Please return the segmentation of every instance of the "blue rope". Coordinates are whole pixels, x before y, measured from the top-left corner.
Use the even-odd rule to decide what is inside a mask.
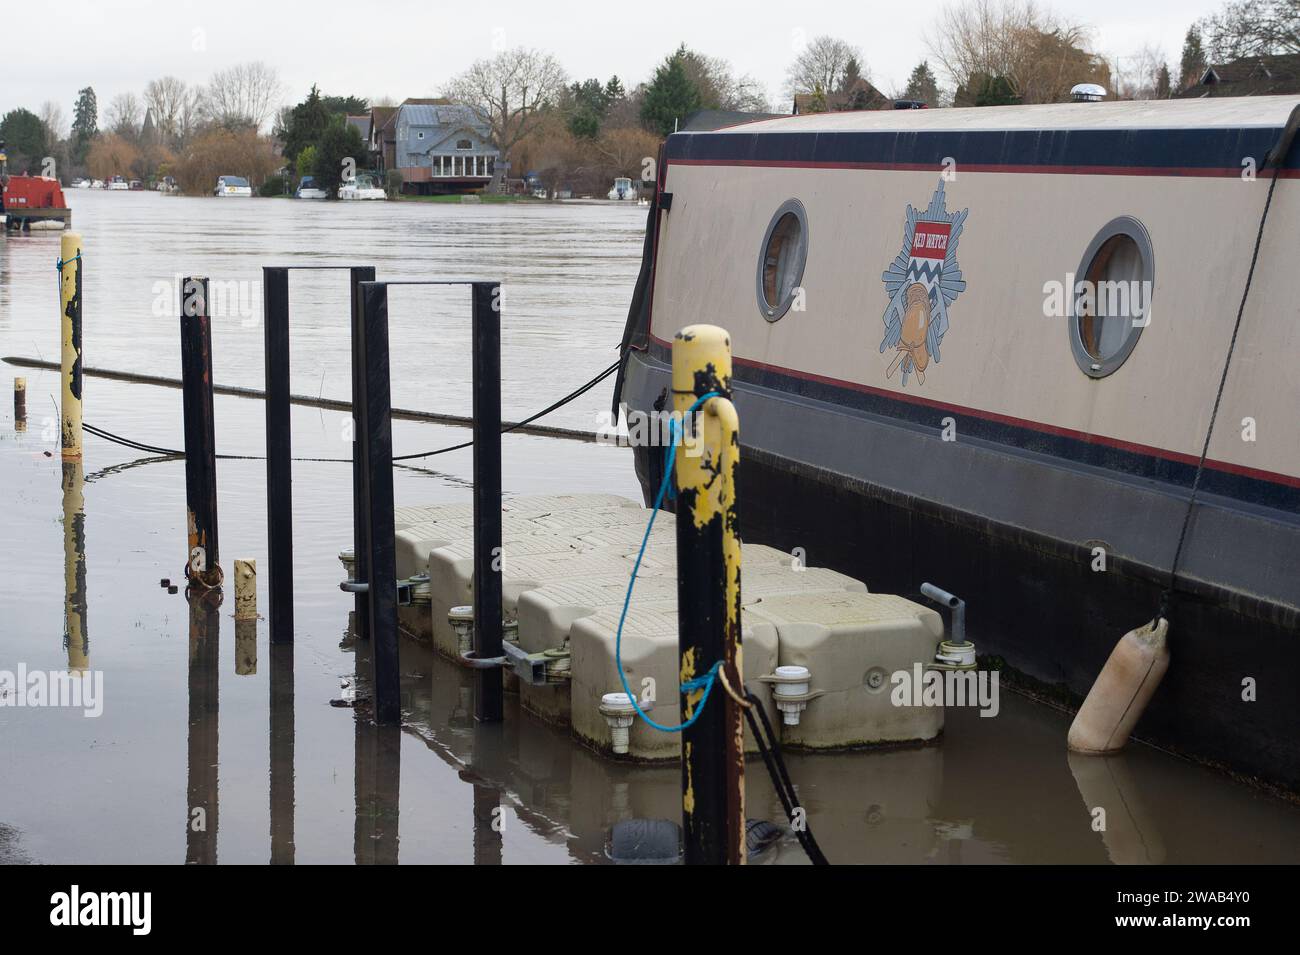
[[[632,571],[619,620],[616,636],[616,666],[623,689],[635,711],[649,726],[662,732],[680,732],[694,724],[702,714],[722,663],[718,661],[702,676],[694,678],[681,684],[680,689],[682,693],[689,693],[702,688],[704,692],[692,716],[684,722],[675,726],[666,726],[655,721],[641,709],[628,683],[621,661],[621,638],[636,579],[657,514],[667,493],[671,497],[670,489],[673,470],[673,457],[678,439],[678,421],[670,419],[669,426],[670,439],[665,458],[664,473],[639,551]],[[696,399],[684,417],[688,419],[708,398],[723,397],[719,392],[710,392]]]
[[[65,265],[75,261],[79,261],[82,258],[80,249],[72,259],[66,261],[61,258],[58,259],[56,265],[56,270],[61,273]]]

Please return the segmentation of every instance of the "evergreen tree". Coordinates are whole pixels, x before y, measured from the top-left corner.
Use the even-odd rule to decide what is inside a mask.
[[[0,123],[0,140],[5,143],[11,169],[21,172],[38,172],[41,161],[48,151],[47,132],[44,124],[37,115],[21,107],[6,113]]]
[[[363,167],[365,158],[365,146],[358,130],[350,124],[335,119],[324,133],[316,147],[316,155],[313,171],[317,187],[325,190],[328,198],[336,198],[338,187],[343,183],[344,161],[351,159],[358,170]]]
[[[1166,99],[1170,97],[1171,93],[1171,79],[1168,66],[1162,63],[1157,75],[1156,99]]]
[[[862,76],[860,64],[856,55],[851,55],[845,65],[840,85],[839,93],[848,93]]]
[[[287,125],[282,134],[283,148],[283,156],[292,163],[305,148],[319,142],[331,124],[332,116],[316,85],[313,85],[306,100],[294,107],[290,112]]]
[[[928,65],[928,61],[923,61],[915,67],[910,76],[904,95],[905,99],[923,102],[928,106],[933,107],[937,105],[938,91],[937,81],[934,74]]]
[[[71,129],[72,151],[74,162],[79,165],[84,162],[92,141],[98,131],[97,122],[97,100],[93,88],[88,86],[79,91],[74,110],[74,118]]]
[[[1180,66],[1180,89],[1185,89],[1198,81],[1205,70],[1207,65],[1202,43],[1201,33],[1198,26],[1194,25],[1188,29],[1185,39]]]
[[[691,81],[684,64],[688,52],[684,44],[659,66],[646,90],[641,109],[641,120],[646,127],[662,136],[666,136],[674,132],[678,121],[700,108],[701,100],[699,90]]]
[[[605,85],[604,95],[607,106],[617,102],[626,96],[626,92],[623,85],[617,75],[613,75]]]

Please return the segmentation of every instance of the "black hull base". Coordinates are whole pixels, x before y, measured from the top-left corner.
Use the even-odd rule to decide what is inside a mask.
[[[967,629],[981,656],[1008,669],[1008,679],[1073,710],[1079,706],[1121,635],[1153,618],[1162,590],[1160,583],[1115,568],[1099,574],[1071,547],[973,522],[967,517],[743,446],[738,492],[743,536],[784,550],[803,549],[808,565],[828,567],[866,581],[871,590],[919,597],[919,584],[928,580],[968,600]],[[1137,738],[1293,795],[1300,792],[1300,667],[1293,630],[1207,600],[1191,597],[1176,600],[1170,614],[1171,665],[1135,733]],[[661,449],[637,449],[637,470],[644,488],[661,472]],[[1243,700],[1246,679],[1254,680],[1256,700]]]

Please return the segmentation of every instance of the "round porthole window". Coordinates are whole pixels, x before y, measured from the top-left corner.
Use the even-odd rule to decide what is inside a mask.
[[[790,308],[800,287],[807,257],[808,233],[805,208],[798,200],[791,199],[782,204],[777,210],[768,226],[761,246],[757,272],[757,301],[764,318],[771,322],[779,321]]]
[[[1076,274],[1070,300],[1069,329],[1071,346],[1076,362],[1084,373],[1095,378],[1105,377],[1121,367],[1135,347],[1143,329],[1149,324],[1154,283],[1154,260],[1148,232],[1136,219],[1127,216],[1114,219],[1101,229],[1085,251]]]

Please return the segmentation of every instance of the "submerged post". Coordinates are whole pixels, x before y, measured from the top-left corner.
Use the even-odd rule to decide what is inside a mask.
[[[80,459],[82,454],[82,388],[83,384],[82,337],[82,247],[80,234],[66,231],[61,238],[58,266],[60,293],[61,323],[61,390],[60,429],[62,456],[64,460]]]
[[[14,425],[16,433],[26,431],[26,377],[15,376],[14,381]]]
[[[705,677],[720,660],[728,685],[743,693],[740,608],[740,546],[734,488],[739,446],[737,417],[730,400],[732,364],[728,332],[713,325],[693,325],[678,331],[673,345],[672,364],[673,407],[684,435],[676,450],[678,589],[680,679],[683,683]],[[744,803],[743,720],[741,707],[720,687],[714,687],[697,721],[682,732],[682,776],[684,860],[687,864],[745,864],[746,858]],[[703,686],[681,696],[681,719],[685,724],[706,700]],[[711,393],[718,395],[703,402],[697,417],[688,414],[701,397]]]
[[[350,325],[352,352],[351,375],[352,425],[354,566],[353,578],[358,581],[369,581],[369,544],[365,534],[366,525],[364,515],[366,498],[364,491],[365,474],[363,446],[361,442],[361,410],[363,406],[362,366],[364,359],[364,322],[361,283],[374,281],[376,273],[374,267],[352,267],[349,272],[350,284]],[[368,638],[369,594],[359,590],[354,595],[354,633],[360,639]]]
[[[493,282],[474,282],[472,286],[473,493],[474,529],[474,649],[477,659],[488,659],[502,656],[502,510],[500,363],[500,285]],[[501,668],[477,669],[477,691],[475,699],[475,718],[481,722],[497,722],[503,718],[503,682]]]
[[[290,388],[288,268],[263,267],[267,490],[268,580],[268,609],[270,643],[284,643],[293,641],[293,591]]]
[[[360,286],[363,296],[361,320],[364,328],[361,356],[354,351],[354,363],[360,362],[360,431],[355,437],[363,457],[364,485],[363,532],[367,542],[365,580],[368,586],[368,637],[372,641],[375,718],[380,724],[396,724],[400,718],[397,607],[388,324],[388,289],[383,283],[367,283]]]
[[[180,322],[187,514],[188,553],[187,574],[191,584],[203,589],[219,588],[221,584],[217,527],[216,471],[211,334],[208,300],[208,279],[195,277],[183,279]]]

